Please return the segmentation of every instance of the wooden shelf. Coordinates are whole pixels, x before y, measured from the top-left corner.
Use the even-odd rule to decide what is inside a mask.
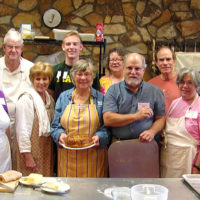
[[[105,56],[106,50],[106,48],[107,42],[105,38],[103,42],[89,41],[82,41],[83,45],[86,44],[84,45],[99,46],[99,76],[105,75],[105,68],[102,63],[103,63],[103,60]],[[62,41],[61,40],[49,39],[24,39],[24,43],[26,44],[30,43],[37,44],[44,44],[61,45]]]

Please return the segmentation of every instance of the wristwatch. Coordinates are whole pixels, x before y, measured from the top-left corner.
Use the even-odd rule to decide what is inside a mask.
[[[198,166],[194,164],[193,167],[195,167],[199,172],[200,170],[200,166]]]

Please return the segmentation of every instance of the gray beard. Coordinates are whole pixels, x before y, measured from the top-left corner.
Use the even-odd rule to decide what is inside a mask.
[[[129,81],[125,80],[127,85],[131,87],[135,87],[133,88],[140,86],[140,85],[142,81],[143,80],[139,81]]]

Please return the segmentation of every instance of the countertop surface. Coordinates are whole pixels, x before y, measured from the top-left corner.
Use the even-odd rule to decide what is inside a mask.
[[[148,179],[142,178],[84,178],[57,178],[70,185],[70,190],[66,193],[61,195],[42,192],[40,188],[33,189],[32,187],[29,187],[19,184],[15,192],[13,193],[0,193],[0,199],[3,200],[12,200],[10,199],[19,200],[54,200],[58,199],[81,200],[108,200],[111,199],[104,194],[104,190],[111,187],[127,187],[131,188],[133,186],[137,184],[158,184],[167,187],[169,191],[168,200],[195,200],[199,199],[195,193],[186,185],[184,184],[182,179],[178,179],[146,178]]]

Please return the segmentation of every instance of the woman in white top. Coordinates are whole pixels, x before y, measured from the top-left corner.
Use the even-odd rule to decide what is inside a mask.
[[[52,97],[48,94],[47,90],[50,82],[53,76],[53,71],[51,65],[47,63],[37,62],[30,70],[30,79],[34,87],[26,90],[19,98],[16,104],[16,136],[14,140],[16,151],[13,157],[13,168],[21,172],[24,176],[28,175],[33,172],[42,174],[45,176],[53,176],[53,142],[50,135],[50,123],[53,117],[54,113],[54,101]]]
[[[0,150],[0,173],[2,173],[11,169],[11,157],[10,146],[8,138],[10,138],[9,133],[8,126],[9,128],[10,120],[8,115],[8,111],[4,95],[2,91],[0,89]],[[7,132],[7,136],[6,134]]]

